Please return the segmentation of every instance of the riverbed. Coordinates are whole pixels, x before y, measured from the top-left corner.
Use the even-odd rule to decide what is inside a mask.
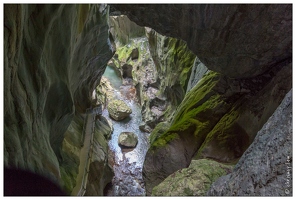
[[[128,118],[118,122],[110,118],[107,109],[104,109],[102,115],[113,123],[113,131],[109,145],[109,149],[112,153],[114,176],[112,183],[105,195],[110,196],[145,196],[145,188],[142,176],[142,170],[145,156],[149,146],[148,139],[148,133],[142,132],[139,128],[142,121],[141,109],[136,98],[136,90],[131,81],[125,80],[124,79],[125,85],[121,85],[122,81],[110,67],[107,67],[104,75],[110,82],[114,89],[114,95],[116,99],[123,100],[132,110],[132,112]],[[121,132],[134,132],[138,137],[138,143],[135,149],[127,151],[122,151],[118,144],[118,137]]]

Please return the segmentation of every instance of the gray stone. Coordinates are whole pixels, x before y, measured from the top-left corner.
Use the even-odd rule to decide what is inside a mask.
[[[213,184],[208,192],[208,195],[215,196],[292,196],[292,89],[285,97],[280,105],[258,133],[252,145],[248,148],[235,167],[232,173],[226,176],[220,178]]]
[[[231,172],[233,166],[219,163],[215,161],[206,159],[201,159],[199,160],[192,160],[192,161],[188,168],[184,168],[179,170],[175,172],[169,176],[162,182],[160,184],[153,188],[152,192],[152,196],[204,196],[214,181],[221,176]]]
[[[137,135],[131,132],[123,132],[119,135],[118,140],[119,147],[120,146],[123,148],[135,148],[138,142],[138,138]]]
[[[123,120],[124,119],[128,117],[132,112],[131,108],[129,108],[127,104],[124,101],[120,100],[111,100],[113,101],[109,102],[108,106],[107,106],[110,117],[117,121]]]
[[[187,93],[200,81],[202,77],[210,71],[199,59],[199,58],[196,57],[192,68],[190,77],[187,85],[187,89],[186,93]]]
[[[117,16],[110,16],[109,19],[110,27],[110,31],[114,38],[115,38],[115,42],[118,44],[124,45],[128,43],[132,38],[140,37],[145,35],[145,28],[137,25],[135,22],[129,20],[129,18],[125,15],[121,15]]]

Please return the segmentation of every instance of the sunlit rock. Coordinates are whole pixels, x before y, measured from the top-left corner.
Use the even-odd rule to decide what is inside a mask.
[[[124,119],[128,117],[132,112],[131,108],[129,108],[127,104],[124,101],[120,100],[111,100],[113,101],[109,102],[108,106],[107,106],[110,117],[117,121],[123,120]]]
[[[132,148],[136,147],[137,143],[138,143],[138,139],[137,135],[131,132],[123,132],[119,135],[118,140],[119,147],[120,146],[123,148]]]
[[[221,176],[230,173],[232,169],[232,166],[219,163],[215,161],[206,159],[199,160],[193,160],[188,168],[181,169],[175,172],[169,176],[162,182],[160,184],[153,188],[152,192],[152,196],[204,196],[209,188],[210,188],[211,184]]]

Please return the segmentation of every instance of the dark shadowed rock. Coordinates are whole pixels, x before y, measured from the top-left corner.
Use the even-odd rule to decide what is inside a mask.
[[[221,177],[213,184],[208,192],[208,195],[215,196],[292,196],[292,90],[291,90],[274,113],[269,119],[258,133],[252,145],[248,148],[235,167],[232,173],[226,176]]]
[[[4,80],[5,84],[4,89],[5,118],[4,125],[4,166],[15,166],[34,171],[41,174],[45,174],[61,182],[71,180],[76,173],[72,167],[61,169],[61,162],[65,161],[62,157],[62,146],[65,133],[75,113],[83,113],[91,104],[91,95],[105,69],[107,61],[111,58],[113,54],[108,32],[108,9],[107,5],[43,4],[38,5],[28,4],[5,4],[4,9]],[[76,139],[80,136],[82,132],[78,131],[72,137]],[[72,159],[76,161],[76,150]]]
[[[147,26],[164,35],[184,39],[190,48],[210,70],[219,72],[233,78],[250,77],[261,74],[274,65],[286,59],[291,57],[292,47],[292,4],[264,4],[260,5],[250,4],[229,5],[215,4],[181,4],[175,5],[159,4],[155,5],[151,4],[145,4],[135,5],[123,4],[117,5],[113,4],[112,7],[121,11],[140,26]]]

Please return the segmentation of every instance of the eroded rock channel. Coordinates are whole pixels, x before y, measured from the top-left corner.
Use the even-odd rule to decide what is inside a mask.
[[[47,189],[41,184],[36,184],[28,190],[23,191],[17,186],[20,176],[13,178],[5,175],[15,168],[21,173],[26,171],[43,177],[61,189],[65,195],[92,196],[202,196],[206,195],[273,196],[292,196],[292,159],[292,4],[228,4],[181,4],[175,5],[131,4],[90,4],[60,4],[4,4],[4,168],[4,195],[36,195],[36,191]],[[50,190],[40,195],[54,195]],[[33,182],[29,177],[25,181]]]
[[[106,74],[105,79],[106,82],[111,82],[108,93],[106,103],[112,101],[110,96],[115,99],[123,101],[133,112],[126,118],[118,121],[113,119],[110,115],[107,108],[103,110],[102,115],[112,124],[113,130],[111,138],[109,142],[109,158],[115,174],[111,184],[109,184],[105,190],[105,195],[110,196],[145,196],[145,190],[142,175],[142,169],[145,156],[148,149],[148,134],[140,130],[139,127],[142,122],[141,110],[136,98],[134,86],[129,84],[123,85],[117,84],[122,80],[115,73],[111,76],[110,74]],[[127,147],[121,147],[118,140],[121,133],[125,133],[126,132],[134,133],[137,137],[137,142],[135,147],[125,148]]]

